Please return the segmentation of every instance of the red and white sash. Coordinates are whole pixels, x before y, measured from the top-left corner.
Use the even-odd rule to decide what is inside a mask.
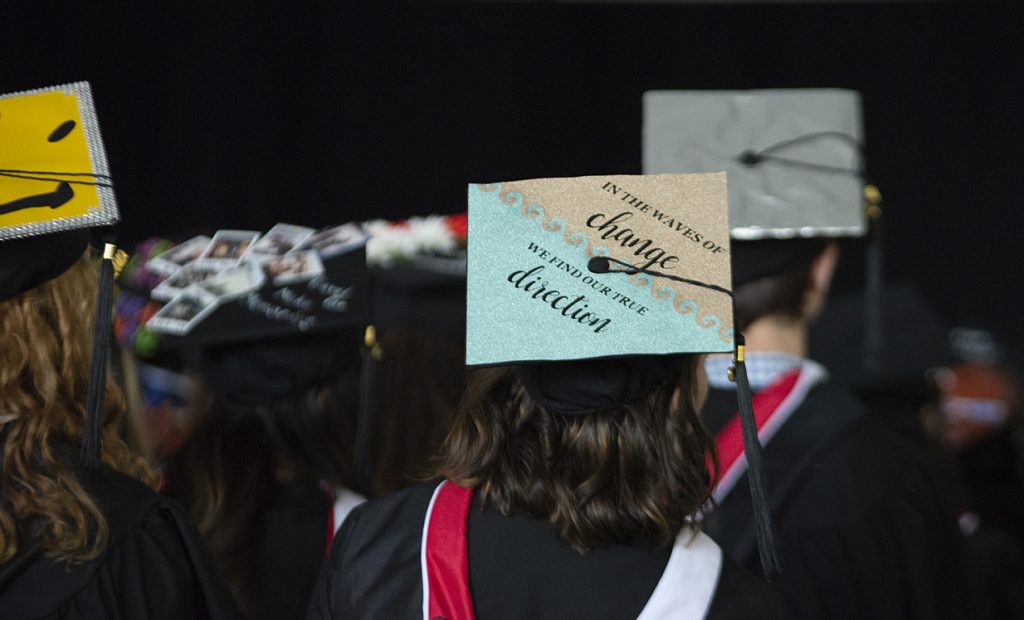
[[[467,522],[473,491],[445,480],[436,488],[425,515],[421,552],[421,564],[423,591],[423,620],[474,620],[472,596],[469,591],[468,551],[466,538]],[[665,569],[651,597],[637,620],[686,620],[703,618],[708,611],[717,586],[722,564],[722,553],[718,545],[701,532],[685,528],[677,538]]]
[[[804,360],[800,367],[784,374],[769,386],[756,394],[752,400],[759,440],[762,446],[766,445],[804,401],[810,390],[827,378],[827,372],[821,365],[809,360]],[[716,501],[721,502],[729,493],[747,469],[740,418],[738,411],[717,434],[715,440],[721,470],[716,472],[709,457],[708,465],[716,484],[713,494]]]
[[[343,487],[336,488],[328,483],[321,481],[321,488],[328,497],[330,502],[326,535],[326,540],[323,558],[325,561],[332,545],[335,535],[353,508],[366,501],[363,496]]]
[[[423,616],[425,620],[474,620],[472,599],[469,589],[468,551],[466,535],[468,514],[472,500],[473,490],[443,480],[436,488],[427,509],[422,536],[421,563],[423,590]]]

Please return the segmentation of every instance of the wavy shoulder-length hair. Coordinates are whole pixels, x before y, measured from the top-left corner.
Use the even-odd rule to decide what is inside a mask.
[[[62,275],[13,298],[0,301],[0,435],[4,452],[0,474],[0,564],[8,560],[18,551],[17,522],[36,517],[41,518],[41,542],[46,554],[55,559],[74,562],[96,558],[106,547],[109,533],[104,513],[79,481],[73,462],[68,462],[66,446],[77,447],[82,437],[92,350],[92,328],[98,284],[96,264],[88,251]],[[106,386],[102,462],[151,483],[155,480],[145,461],[133,455],[117,433],[117,419],[124,407],[121,391],[109,378]]]
[[[672,370],[642,401],[583,416],[565,416],[547,411],[533,402],[511,368],[499,367],[475,370],[441,451],[437,473],[459,484],[474,487],[483,504],[507,515],[518,514],[554,522],[561,537],[581,552],[614,544],[669,544],[710,499],[710,477],[706,457],[713,454],[713,441],[699,418],[696,386],[699,356],[682,356],[666,359]]]

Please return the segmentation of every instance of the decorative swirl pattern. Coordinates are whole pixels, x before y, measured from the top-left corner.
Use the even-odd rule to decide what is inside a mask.
[[[584,233],[579,231],[571,232],[567,229],[565,235],[566,243],[572,246],[577,246],[582,245],[586,248],[587,241],[587,237]]]
[[[674,298],[676,293],[675,289],[668,287],[663,287],[654,292],[652,288],[652,296],[661,301],[668,301],[670,304]]]
[[[696,302],[692,300],[681,297],[674,302],[674,309],[680,314],[688,314],[692,312],[699,315],[699,308]]]
[[[523,215],[529,219],[534,219],[541,216],[542,226],[545,213],[544,208],[539,205],[534,204],[529,206],[522,209]]]
[[[653,286],[653,277],[648,274],[641,272],[629,276],[629,281],[634,285],[640,287]]]
[[[697,324],[704,329],[715,329],[722,340],[731,344],[733,329],[723,329],[721,318],[716,315],[707,313],[701,314],[698,303],[694,300],[682,297],[677,290],[671,287],[658,287],[655,283],[654,278],[648,274],[640,272],[629,277],[630,284],[640,287],[650,287],[652,297],[660,301],[667,301],[671,303],[676,312],[682,315],[693,314]]]
[[[524,204],[523,195],[519,192],[514,192],[504,191],[499,194],[500,199],[507,205],[520,207]]]
[[[477,186],[481,191],[490,193],[495,191],[501,187],[501,183],[492,183],[488,184],[478,184]]]
[[[550,232],[559,232],[565,229],[567,225],[565,221],[561,219],[552,218],[543,222],[542,225],[544,229]],[[543,210],[541,212],[543,215]]]
[[[710,314],[706,314],[698,318],[697,323],[703,327],[708,329],[715,328],[719,328],[721,325],[721,319],[716,315]]]

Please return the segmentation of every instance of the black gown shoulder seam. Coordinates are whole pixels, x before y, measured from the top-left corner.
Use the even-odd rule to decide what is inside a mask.
[[[154,512],[167,507],[167,499],[154,492],[154,497],[147,501],[144,510],[140,511],[139,516],[133,528],[107,547],[103,552],[101,557],[91,569],[89,575],[78,589],[71,592],[58,603],[54,605],[52,609],[57,609],[78,596],[90,586],[97,577],[99,573],[118,552],[130,540],[145,530],[145,523]]]

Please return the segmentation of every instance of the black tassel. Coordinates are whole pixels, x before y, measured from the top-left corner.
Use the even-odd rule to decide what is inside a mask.
[[[366,328],[364,342],[361,353],[361,375],[360,396],[355,439],[354,490],[367,497],[373,497],[374,465],[374,456],[373,451],[375,398],[374,400],[376,362],[380,352],[376,339],[375,328],[371,325]]]
[[[744,360],[744,340],[742,335],[736,335],[736,351],[733,368],[733,377],[736,383],[740,417],[754,514],[756,538],[764,576],[771,582],[781,571],[781,560],[777,549],[776,536],[769,505],[767,484],[764,474],[762,456],[762,449],[757,433],[756,422],[752,402],[752,391],[750,387]]]
[[[112,305],[114,270],[114,259],[118,249],[111,244],[106,244],[100,266],[100,277],[95,319],[93,327],[93,352],[88,389],[85,419],[80,456],[81,465],[89,475],[95,475],[101,463],[103,411],[107,372],[107,362],[112,319]]]
[[[871,373],[882,370],[883,324],[883,295],[884,281],[882,213],[881,206],[882,199],[881,194],[876,186],[869,184],[864,189],[864,194],[869,227],[865,261],[865,328],[864,367]]]
[[[765,578],[773,580],[781,571],[781,561],[777,549],[775,532],[771,517],[766,480],[764,476],[761,445],[758,438],[752,402],[752,391],[750,387],[744,360],[745,341],[742,334],[736,334],[734,363],[730,376],[737,384],[740,417],[746,455],[755,522],[755,533]],[[627,268],[619,273],[634,273],[641,272],[719,291],[733,297],[732,291],[718,286],[634,266],[619,260],[603,257],[593,257],[588,264],[588,270],[593,273],[608,273],[612,262]],[[810,134],[807,138],[818,137],[825,134]]]

